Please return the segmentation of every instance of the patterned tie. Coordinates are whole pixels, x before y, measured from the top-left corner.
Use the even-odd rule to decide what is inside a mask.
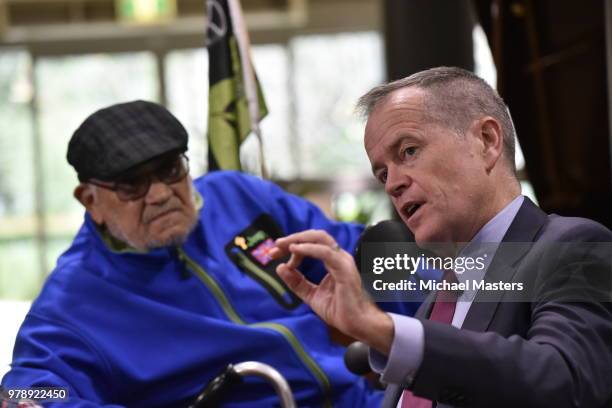
[[[458,293],[455,291],[438,291],[435,302],[430,315],[429,320],[444,323],[451,324],[454,315]],[[415,396],[410,390],[404,390],[402,397],[402,401],[401,408],[432,408],[433,404],[431,400],[426,399]],[[444,280],[448,282],[457,282],[455,275],[452,271],[446,271],[444,275]]]

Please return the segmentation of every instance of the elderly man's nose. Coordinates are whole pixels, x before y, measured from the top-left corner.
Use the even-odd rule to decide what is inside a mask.
[[[146,203],[152,203],[163,202],[169,199],[172,195],[172,190],[170,186],[165,183],[158,180],[153,179],[150,186],[145,198]]]

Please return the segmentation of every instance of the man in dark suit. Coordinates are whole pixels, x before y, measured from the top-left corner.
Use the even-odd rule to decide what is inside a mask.
[[[456,68],[440,67],[421,72],[401,80],[377,87],[361,98],[359,104],[366,115],[365,146],[375,176],[383,183],[400,217],[414,234],[418,245],[435,249],[439,256],[477,256],[487,244],[494,245],[489,258],[470,280],[520,285],[525,291],[480,289],[459,293],[455,291],[432,293],[414,318],[385,313],[378,309],[364,292],[351,255],[341,249],[326,232],[310,230],[277,240],[278,253],[292,253],[291,259],[276,270],[289,287],[329,324],[370,346],[370,363],[389,384],[383,406],[389,408],[461,406],[480,407],[612,407],[612,307],[610,301],[610,230],[590,220],[547,215],[520,193],[514,162],[514,130],[508,109],[494,90],[472,73]],[[305,279],[298,269],[302,257],[321,258],[329,273],[317,286]],[[448,279],[463,282],[461,274],[451,274]]]

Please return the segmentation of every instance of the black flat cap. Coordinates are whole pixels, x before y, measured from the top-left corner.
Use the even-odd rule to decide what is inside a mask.
[[[150,102],[138,100],[131,102],[113,105],[97,111],[88,117],[73,134],[68,146],[67,160],[75,168],[81,181],[90,179],[111,180],[128,170],[157,157],[174,151],[181,153],[187,150],[188,135],[181,123],[163,106]]]

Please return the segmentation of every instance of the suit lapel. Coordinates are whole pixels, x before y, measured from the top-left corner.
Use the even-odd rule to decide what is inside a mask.
[[[434,302],[435,298],[437,292],[433,291],[428,294],[428,295],[420,306],[417,310],[414,316],[416,318],[420,318],[427,319],[431,313],[431,308],[432,310]]]
[[[503,291],[487,291],[479,290],[471,305],[461,328],[476,331],[486,331],[490,324],[501,299],[503,295]],[[518,261],[527,251],[527,245],[521,245],[521,248],[508,248],[500,247],[484,278],[484,282],[497,282],[502,281],[506,282],[510,281],[516,272],[516,264],[512,261]],[[517,259],[513,259],[516,255]],[[498,253],[501,251],[505,253]]]
[[[537,234],[547,220],[547,215],[526,197],[516,216],[505,235],[499,248],[485,275],[485,282],[511,281],[517,270],[517,264],[529,250]],[[490,324],[504,292],[500,291],[479,291],[470,307],[462,328],[477,331],[486,331]],[[516,243],[516,245],[503,246],[503,243]]]

